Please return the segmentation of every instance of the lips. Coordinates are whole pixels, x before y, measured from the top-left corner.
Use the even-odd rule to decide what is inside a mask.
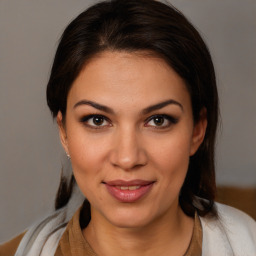
[[[126,181],[120,180],[115,180],[102,183],[106,186],[107,190],[110,194],[112,196],[117,200],[124,203],[129,203],[138,201],[140,199],[150,192],[155,181],[137,180]]]

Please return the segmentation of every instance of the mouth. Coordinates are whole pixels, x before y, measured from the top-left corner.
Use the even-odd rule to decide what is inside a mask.
[[[120,180],[112,180],[114,181],[103,182],[103,183],[106,187],[110,195],[120,202],[126,203],[130,203],[138,201],[140,199],[148,194],[151,190],[155,181],[137,180],[126,181]]]
[[[121,190],[130,190],[131,191],[139,189],[141,186],[114,186],[117,188]]]

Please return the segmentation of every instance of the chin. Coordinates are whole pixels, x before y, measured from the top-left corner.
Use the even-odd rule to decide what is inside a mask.
[[[111,224],[116,227],[121,228],[133,229],[138,228],[142,228],[146,226],[151,222],[146,222],[148,221],[132,218],[134,219],[128,218],[120,218],[118,219],[110,220]]]
[[[119,209],[114,212],[112,211],[107,217],[105,214],[105,218],[114,226],[121,228],[141,228],[146,226],[154,220],[154,216],[152,216],[152,211],[147,211],[144,209],[140,210],[136,209],[129,209],[129,207],[123,209]]]

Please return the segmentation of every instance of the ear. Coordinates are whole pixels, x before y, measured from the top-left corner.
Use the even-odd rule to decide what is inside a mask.
[[[207,112],[206,108],[202,108],[200,112],[200,117],[198,121],[194,124],[193,133],[191,142],[190,155],[190,156],[194,155],[200,146],[204,139],[206,131],[207,125]]]
[[[59,111],[56,118],[58,126],[60,139],[62,145],[67,155],[69,155],[68,144],[67,136],[66,131],[65,125],[64,125],[62,113]]]

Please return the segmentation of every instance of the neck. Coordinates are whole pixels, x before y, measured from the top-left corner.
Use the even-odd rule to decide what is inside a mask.
[[[122,255],[122,256],[131,255],[137,256],[138,255],[148,256],[155,255],[175,255],[179,256],[184,255],[189,245],[192,236],[194,220],[184,214],[180,207],[178,207],[173,211],[165,214],[146,226],[135,228],[123,228],[117,227],[106,221],[104,217],[96,213],[92,209],[92,217],[90,222],[86,229],[83,230],[83,234],[95,252],[99,255],[113,256]]]

